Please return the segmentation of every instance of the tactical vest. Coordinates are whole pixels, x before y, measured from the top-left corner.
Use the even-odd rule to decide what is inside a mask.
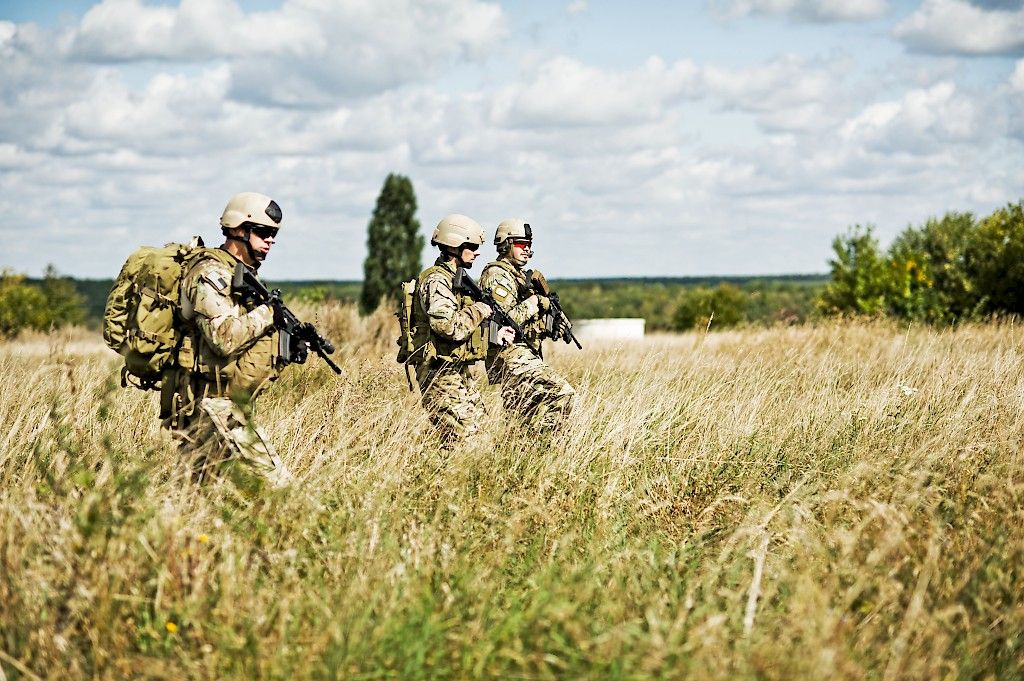
[[[430,328],[428,315],[423,305],[420,293],[423,289],[425,280],[433,274],[439,272],[443,273],[450,287],[454,286],[455,273],[448,265],[438,263],[422,272],[417,279],[417,291],[414,297],[413,326],[413,339],[416,348],[424,347],[424,352],[416,353],[421,359],[411,359],[409,363],[418,364],[424,362],[468,363],[483,359],[486,355],[487,345],[485,334],[486,324],[482,324],[475,329],[469,337],[461,341],[454,341],[437,334]],[[470,306],[475,302],[468,296],[456,293],[458,312]]]
[[[254,395],[269,382],[278,378],[280,368],[278,355],[277,332],[266,333],[239,353],[230,357],[221,356],[207,343],[195,322],[195,314],[193,310],[191,318],[186,320],[189,331],[179,353],[179,366],[186,372],[206,383],[204,394],[216,396],[228,396],[234,393],[243,392]],[[196,284],[194,273],[195,267],[208,258],[215,259],[232,270],[239,261],[229,253],[220,249],[207,249],[203,256],[193,262],[184,277],[183,291],[191,295]],[[254,303],[245,304],[240,296],[231,291],[230,297],[242,312],[249,312],[260,305]]]
[[[508,272],[516,283],[515,300],[516,306],[535,293],[527,282],[526,276],[522,270],[503,258],[499,259],[490,263],[484,268],[483,273],[493,267],[498,267]],[[539,344],[545,328],[543,315],[539,315],[533,319],[527,320],[521,325],[526,336],[526,340],[535,347]]]

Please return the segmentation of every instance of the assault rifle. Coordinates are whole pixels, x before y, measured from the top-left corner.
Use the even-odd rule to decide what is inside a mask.
[[[563,340],[566,344],[575,343],[578,349],[582,349],[582,345],[572,332],[572,326],[571,322],[561,307],[558,294],[551,289],[542,273],[534,270],[528,270],[526,274],[528,283],[535,292],[548,298],[550,311],[545,315],[545,334],[554,340]]]
[[[458,267],[453,282],[453,290],[457,292],[463,292],[475,301],[487,304],[492,309],[488,336],[490,345],[502,345],[498,338],[498,333],[501,327],[511,327],[515,332],[515,341],[523,341],[539,357],[539,351],[526,341],[525,333],[523,329],[494,299],[490,288],[482,290],[463,267]]]
[[[232,282],[232,290],[239,293],[248,300],[269,305],[274,311],[275,319],[282,319],[283,323],[274,323],[278,330],[279,340],[278,354],[284,364],[305,363],[310,350],[319,355],[336,374],[342,374],[341,369],[327,356],[335,351],[333,343],[321,336],[312,323],[300,321],[284,303],[279,288],[269,291],[250,269],[237,262]]]

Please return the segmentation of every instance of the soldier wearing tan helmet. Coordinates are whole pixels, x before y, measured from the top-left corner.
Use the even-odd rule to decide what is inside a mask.
[[[178,360],[180,367],[173,397],[171,424],[181,434],[185,447],[194,451],[201,470],[228,461],[237,462],[275,486],[287,484],[291,476],[261,428],[255,426],[252,419],[252,399],[277,378],[280,369],[274,313],[270,305],[245,302],[230,286],[237,263],[256,271],[270,253],[283,221],[280,206],[266,195],[246,191],[231,198],[219,219],[225,242],[217,249],[203,249],[190,263],[181,280],[180,303],[186,330]]]
[[[438,223],[431,236],[431,245],[439,247],[440,253],[435,263],[420,274],[417,280],[412,322],[416,348],[421,348],[414,361],[423,404],[431,421],[438,430],[444,446],[449,447],[477,432],[480,419],[484,413],[481,395],[471,369],[473,364],[485,358],[488,343],[483,322],[491,316],[491,307],[453,290],[456,268],[470,269],[485,238],[483,228],[474,220],[462,214],[449,214]],[[511,342],[514,331],[504,327],[500,332],[503,342]]]
[[[545,330],[544,316],[550,306],[546,297],[535,292],[524,269],[532,256],[533,231],[530,224],[521,219],[506,219],[498,225],[494,240],[499,257],[484,268],[480,282],[481,288],[490,289],[495,301],[524,331],[525,337],[505,348],[491,346],[486,359],[489,381],[501,384],[502,401],[506,409],[520,414],[528,424],[538,430],[549,430],[559,425],[574,406],[576,394],[572,386],[540,357]]]

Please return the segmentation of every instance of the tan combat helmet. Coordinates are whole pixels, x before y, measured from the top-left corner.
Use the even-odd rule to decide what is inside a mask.
[[[483,229],[478,222],[467,216],[459,214],[448,214],[436,226],[431,237],[431,245],[445,245],[453,247],[459,247],[464,243],[483,244],[485,238]]]
[[[256,192],[241,192],[230,199],[223,212],[220,221],[222,229],[226,230],[243,226],[247,223],[254,225],[262,225],[270,227],[281,228],[282,213],[278,204],[267,196]]]
[[[493,242],[498,248],[499,252],[503,252],[510,247],[510,241],[516,239],[527,240],[532,241],[532,229],[530,224],[521,219],[515,218],[511,218],[503,221],[498,225]]]

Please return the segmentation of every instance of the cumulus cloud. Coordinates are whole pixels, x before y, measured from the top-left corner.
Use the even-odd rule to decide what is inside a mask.
[[[709,66],[702,68],[702,86],[709,95],[717,98],[725,107],[758,114],[759,123],[768,131],[792,131],[820,129],[834,125],[839,114],[835,103],[842,100],[840,94],[845,68],[842,60],[820,63],[798,57],[786,56],[754,67],[732,68]]]
[[[635,124],[656,119],[661,115],[666,104],[695,92],[699,70],[695,64],[686,60],[668,64],[658,57],[652,57],[637,69],[630,71],[612,71],[599,69],[567,57],[557,57],[540,64],[527,80],[504,88],[497,95],[492,109],[495,120],[504,125],[515,127],[560,126],[589,126]]]
[[[356,0],[326,3],[315,0],[287,0],[278,11],[244,13],[233,0],[183,0],[178,7],[147,5],[140,0],[104,0],[86,13],[79,25],[61,39],[70,55],[77,60],[104,62],[151,60],[202,62],[220,58],[232,63],[233,79],[232,96],[252,102],[288,106],[323,106],[348,96],[382,91],[432,74],[448,62],[457,58],[480,59],[505,35],[504,17],[500,6],[476,0],[383,0],[370,4]]]
[[[865,21],[880,18],[888,12],[888,0],[712,0],[711,6],[713,11],[720,16],[727,19],[736,19],[751,15],[779,15],[786,16],[795,20],[825,23],[851,21]]]
[[[875,150],[924,154],[945,151],[949,143],[976,142],[989,128],[983,127],[977,104],[969,97],[959,95],[954,83],[945,80],[928,88],[909,91],[900,100],[875,103],[867,107],[860,114],[843,125],[841,135],[846,140]]]
[[[893,34],[912,49],[923,52],[973,55],[992,54],[1024,54],[1024,8],[990,9],[961,0],[925,0],[915,12],[895,27]]]

